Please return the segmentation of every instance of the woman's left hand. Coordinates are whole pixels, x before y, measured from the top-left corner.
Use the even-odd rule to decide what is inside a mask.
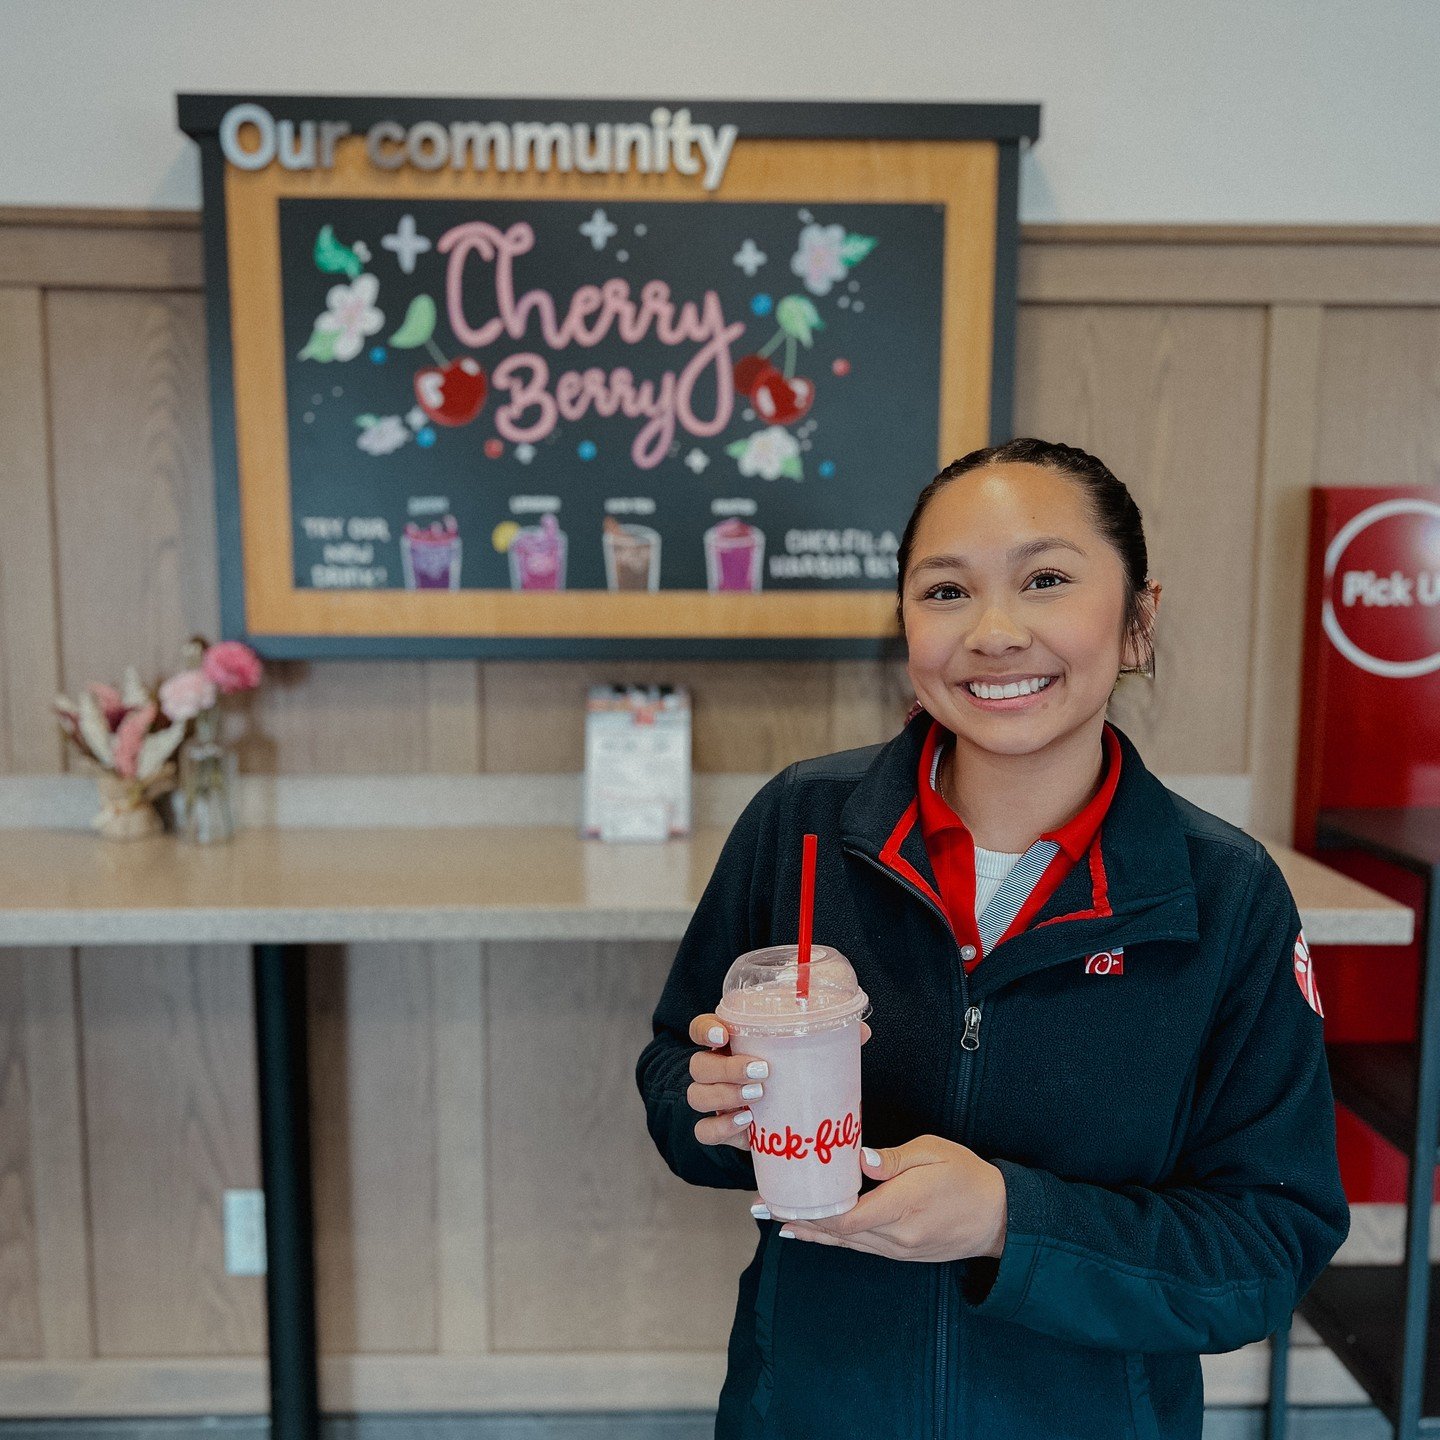
[[[999,1257],[1004,1247],[1007,1213],[1003,1172],[964,1146],[928,1133],[896,1148],[862,1151],[862,1173],[882,1183],[863,1195],[849,1212],[825,1220],[783,1221],[783,1228],[800,1241],[845,1247],[900,1260],[938,1262],[984,1255]],[[768,1215],[762,1204],[751,1211],[762,1219]]]

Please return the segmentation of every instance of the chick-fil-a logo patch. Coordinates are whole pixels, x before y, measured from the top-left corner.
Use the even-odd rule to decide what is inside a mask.
[[[1293,953],[1293,969],[1297,983],[1307,1003],[1314,1012],[1323,1019],[1323,1012],[1316,982],[1313,963],[1302,928],[1295,941]]]
[[[1325,552],[1322,623],[1329,639],[1348,660],[1368,673],[1391,678],[1412,678],[1440,670],[1440,503],[1420,498],[1392,498],[1363,509],[1338,531]]]
[[[1122,946],[1094,953],[1086,957],[1085,970],[1086,975],[1118,975],[1123,973],[1124,963],[1124,952]]]
[[[860,1115],[857,1109],[838,1120],[821,1119],[814,1136],[799,1135],[787,1124],[782,1130],[766,1129],[753,1120],[748,1131],[752,1152],[778,1158],[802,1160],[812,1157],[821,1164],[829,1164],[837,1151],[856,1148],[861,1136]]]
[[[637,296],[624,278],[579,286],[563,307],[549,291],[538,287],[516,295],[515,261],[536,247],[533,226],[520,221],[503,230],[482,221],[457,225],[439,238],[437,250],[449,256],[446,283],[448,323],[462,345],[482,350],[503,340],[522,341],[534,325],[539,346],[555,353],[575,346],[581,353],[611,336],[630,346],[649,340],[681,349],[681,359],[655,379],[638,379],[626,366],[567,368],[552,379],[548,359],[531,349],[511,354],[495,365],[489,382],[506,400],[495,413],[496,431],[513,444],[532,444],[549,437],[560,420],[579,421],[589,412],[606,417],[619,413],[641,422],[630,453],[636,467],[651,470],[666,456],[678,428],[695,437],[717,436],[731,421],[734,405],[732,344],[744,333],[744,323],[726,321],[718,293],[708,289],[698,301],[677,302],[663,279],[643,280]],[[700,414],[695,395],[707,373],[711,376],[709,414]],[[465,289],[478,275],[488,293],[487,304]],[[472,255],[486,268],[466,268]],[[473,324],[471,317],[487,311],[490,317]]]

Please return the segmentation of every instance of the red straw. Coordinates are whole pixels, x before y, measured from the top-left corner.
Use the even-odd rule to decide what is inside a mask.
[[[809,985],[817,838],[816,834],[806,833],[803,841],[798,953],[797,996],[801,999],[808,999]]]

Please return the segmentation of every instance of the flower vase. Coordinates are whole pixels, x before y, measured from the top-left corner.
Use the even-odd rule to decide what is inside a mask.
[[[174,786],[175,766],[168,762],[157,774],[146,781],[120,775],[108,770],[97,770],[97,781],[102,807],[91,821],[92,827],[107,839],[124,840],[143,838],[163,831],[164,823],[153,802]]]
[[[181,789],[184,807],[179,832],[187,841],[204,844],[221,842],[232,838],[234,831],[232,799],[234,756],[220,742],[218,737],[219,719],[213,707],[197,716],[194,733],[183,743],[180,754]]]

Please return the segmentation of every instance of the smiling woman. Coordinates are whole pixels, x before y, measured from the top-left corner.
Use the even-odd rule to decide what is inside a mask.
[[[908,647],[908,672],[919,704],[954,737],[942,759],[939,788],[953,810],[968,817],[977,845],[1011,853],[1075,813],[1101,783],[1101,738],[1107,704],[1121,674],[1154,673],[1154,626],[1162,586],[1147,576],[1147,552],[1139,511],[1128,491],[1099,460],[1073,447],[1024,438],[964,456],[947,467],[921,492],[900,543],[896,610]]]
[[[1075,448],[1024,438],[958,459],[922,490],[898,551],[898,605],[917,704],[890,742],[796,763],[764,785],[735,825],[676,956],[636,1070],[652,1137],[676,1174],[697,1185],[754,1190],[756,1148],[774,1156],[766,1090],[784,1096],[783,1054],[764,1065],[714,1011],[735,956],[793,940],[799,926],[799,836],[816,835],[816,936],[846,955],[873,1009],[861,1055],[863,1192],[844,1214],[780,1224],[761,1200],[756,1254],[740,1281],[715,1434],[719,1440],[813,1440],[849,1433],[916,1440],[991,1433],[1013,1440],[1191,1439],[1202,1429],[1201,1355],[1258,1341],[1278,1329],[1349,1231],[1319,1010],[1296,980],[1292,961],[1304,941],[1294,900],[1277,866],[1258,841],[1164,787],[1105,711],[1121,673],[1151,675],[1160,586],[1150,576],[1140,513],[1125,487],[1100,461]]]

